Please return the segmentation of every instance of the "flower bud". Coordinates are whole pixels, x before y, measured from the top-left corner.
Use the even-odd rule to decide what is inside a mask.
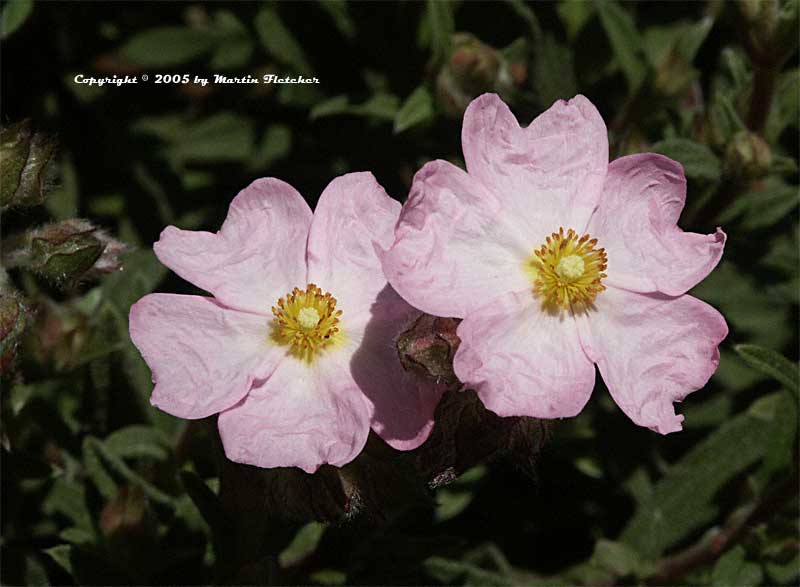
[[[100,514],[99,527],[106,537],[122,533],[140,533],[144,528],[148,510],[146,497],[139,486],[123,486],[117,494],[103,509]]]
[[[769,146],[758,134],[747,131],[740,131],[734,135],[726,150],[726,163],[731,174],[751,178],[761,177],[767,173],[773,160]]]
[[[5,293],[0,296],[0,374],[4,374],[9,370],[15,359],[18,344],[29,321],[29,310],[17,293]]]
[[[91,279],[99,275],[120,269],[121,265],[119,257],[127,248],[124,244],[112,238],[86,220],[78,219],[72,219],[44,226],[29,235],[29,249],[27,253],[26,264],[34,271],[62,287],[72,286],[83,280]]]
[[[40,204],[44,201],[47,190],[53,182],[55,171],[51,163],[56,150],[56,142],[53,138],[32,131],[30,120],[23,120],[0,130],[0,211],[15,206],[28,206]]]
[[[428,315],[421,315],[412,326],[398,337],[397,347],[401,362],[406,370],[430,377],[441,383],[455,383],[457,380],[453,371],[452,360],[460,342],[455,330],[459,321],[453,318],[441,318]]]
[[[470,33],[455,33],[452,37],[452,49],[449,60],[442,68],[437,77],[436,84],[437,95],[446,112],[459,117],[472,99],[487,91],[497,91],[501,93],[507,93],[524,82],[526,75],[524,59],[518,59],[511,55],[507,55],[484,43]]]

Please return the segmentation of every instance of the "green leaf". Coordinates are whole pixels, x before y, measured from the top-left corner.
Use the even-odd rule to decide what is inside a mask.
[[[643,575],[647,574],[649,570],[648,566],[642,563],[639,553],[623,543],[600,539],[596,543],[594,552],[591,559],[591,563],[603,569],[610,571],[617,577],[622,577],[633,574],[638,575]]]
[[[569,39],[573,40],[578,36],[592,16],[594,11],[592,2],[568,0],[559,0],[556,10]]]
[[[646,72],[646,67],[642,57],[643,49],[643,41],[631,16],[613,0],[598,0],[595,5],[617,61],[627,79],[630,93],[634,93],[638,90],[644,79]]]
[[[656,484],[650,497],[640,504],[633,518],[621,535],[621,541],[649,559],[655,558],[668,548],[708,522],[716,515],[716,507],[712,501],[716,493],[732,478],[763,458],[768,449],[772,432],[772,426],[777,417],[772,411],[755,409],[765,404],[761,401],[770,398],[773,402],[778,395],[774,394],[761,399],[753,405],[753,410],[739,415],[714,431],[667,471],[662,479]]]
[[[800,552],[797,552],[789,561],[784,563],[774,562],[768,562],[765,566],[767,574],[776,584],[782,585],[797,584],[797,580],[800,576]]]
[[[181,480],[188,495],[204,520],[217,536],[221,536],[230,532],[230,522],[217,494],[211,489],[201,477],[191,470],[182,470],[180,474]]]
[[[83,462],[84,470],[94,484],[100,494],[107,500],[111,500],[118,492],[118,485],[111,475],[107,471],[105,466],[101,460],[95,444],[89,441],[85,438],[82,446]]]
[[[761,584],[763,576],[762,570],[758,564],[745,560],[745,549],[741,546],[735,546],[718,560],[713,570],[712,577],[712,586],[727,587],[731,586],[744,587],[754,587]]]
[[[798,194],[797,187],[786,183],[778,177],[770,177],[759,183],[756,188],[739,196],[734,203],[722,212],[718,218],[719,222],[724,224],[740,217],[741,228],[748,231],[761,229],[775,225],[793,211],[800,203],[800,194]]]
[[[487,571],[473,564],[437,556],[433,556],[423,561],[422,566],[426,573],[440,583],[446,585],[486,585],[507,586],[518,584],[513,578],[501,573]]]
[[[36,556],[30,555],[25,558],[25,585],[37,587],[41,586],[44,587],[51,585],[51,583],[48,578],[46,570]]]
[[[436,493],[437,503],[435,514],[435,518],[437,522],[441,522],[449,520],[457,516],[465,510],[473,500],[475,495],[477,482],[486,475],[486,467],[482,465],[473,468],[465,472],[454,482],[445,488],[438,489]]]
[[[348,97],[343,94],[334,96],[319,103],[312,108],[309,113],[309,118],[312,120],[328,116],[347,113],[350,106]]]
[[[166,506],[174,507],[176,502],[172,496],[163,492],[141,476],[132,469],[118,456],[111,451],[99,440],[93,437],[86,437],[85,442],[89,444],[92,449],[96,450],[104,462],[106,463],[125,479],[131,483],[140,487],[147,496],[153,501]]]
[[[49,493],[42,504],[42,511],[49,515],[60,514],[72,521],[75,526],[85,529],[92,529],[91,516],[87,507],[84,486],[59,477],[54,483]]]
[[[266,129],[260,143],[253,156],[249,164],[249,168],[255,171],[266,169],[270,167],[276,162],[286,157],[291,153],[292,145],[292,132],[290,127],[282,124],[272,124]]]
[[[246,160],[252,155],[255,139],[254,126],[252,120],[229,112],[220,112],[200,121],[186,125],[183,129],[181,137],[175,145],[168,147],[168,152],[178,163],[191,162],[221,162]]]
[[[344,0],[318,0],[319,4],[328,14],[341,34],[348,39],[354,38],[356,33],[356,25],[349,13],[348,3]]]
[[[0,39],[4,40],[17,30],[29,17],[32,12],[34,4],[33,0],[9,0],[3,7],[0,17]]]
[[[792,392],[797,393],[800,386],[800,371],[797,364],[787,359],[777,352],[753,344],[739,344],[734,347],[737,353],[743,358],[746,363],[758,371],[771,377]]]
[[[449,57],[452,43],[451,39],[455,29],[453,10],[453,3],[449,0],[427,0],[425,11],[419,25],[418,36],[418,44],[420,48],[427,48],[431,50],[434,67],[445,63]]]
[[[44,550],[44,553],[51,557],[55,562],[69,574],[72,575],[73,573],[71,558],[72,550],[72,545],[66,544],[62,544]]]
[[[798,425],[798,405],[797,398],[789,390],[779,395],[774,403],[774,408],[770,418],[774,423],[763,464],[756,476],[756,482],[764,488],[774,474],[786,470],[790,470],[794,463],[794,448],[796,444]]]
[[[720,309],[738,336],[764,347],[781,348],[794,336],[794,328],[789,316],[789,302],[766,289],[760,281],[728,260],[723,260],[717,268],[700,284],[693,289],[691,293]]]
[[[309,63],[300,45],[280,18],[276,10],[265,6],[257,13],[254,23],[261,42],[265,49],[276,59],[283,64],[294,69],[292,73],[305,75],[313,73],[313,69]]]
[[[419,86],[406,100],[397,112],[394,119],[394,133],[398,134],[408,129],[431,120],[434,114],[433,102],[433,98],[429,90],[424,86]]]
[[[335,96],[318,104],[310,111],[309,116],[312,120],[329,116],[340,115],[349,115],[360,116],[377,120],[393,121],[398,111],[399,101],[395,95],[382,92],[377,92],[363,103],[358,105],[350,104],[346,95]]]
[[[767,123],[766,137],[769,142],[777,141],[783,131],[788,127],[793,126],[796,130],[800,113],[800,68],[795,68],[780,75],[776,84],[772,107],[770,111]]]
[[[234,69],[241,68],[247,65],[252,55],[254,48],[254,44],[247,29],[241,21],[229,10],[220,10],[215,13],[213,24],[215,34],[218,38],[218,42],[211,59],[210,64],[211,69]]]
[[[311,522],[300,528],[292,541],[279,555],[278,559],[282,568],[286,568],[297,564],[310,555],[315,551],[327,527],[325,524],[318,522]]]
[[[215,38],[207,31],[185,27],[156,27],[137,34],[131,38],[127,42],[120,50],[123,56],[140,65],[146,67],[164,68],[186,64],[206,54],[214,47]]]
[[[572,51],[565,45],[560,44],[552,34],[546,33],[540,36],[540,41],[535,45],[533,63],[535,86],[540,106],[545,109],[550,107],[556,100],[572,98],[577,93],[577,84],[574,69]]]
[[[161,461],[166,460],[170,455],[168,438],[157,428],[135,425],[116,430],[107,437],[104,442],[107,449],[121,458],[137,458],[146,457]]]
[[[664,140],[653,145],[652,151],[669,157],[681,163],[688,178],[716,181],[721,177],[721,163],[717,156],[705,145],[686,139],[677,138]]]
[[[0,210],[5,210],[13,206],[28,206],[41,204],[52,186],[55,170],[51,163],[56,152],[57,142],[49,136],[33,131],[29,119],[3,127],[0,133]]]

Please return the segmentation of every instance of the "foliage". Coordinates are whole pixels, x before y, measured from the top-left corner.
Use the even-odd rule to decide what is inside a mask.
[[[0,137],[3,267],[0,272],[0,366],[2,370],[2,584],[187,584],[268,582],[278,584],[616,584],[793,585],[800,576],[798,512],[798,115],[797,0],[651,4],[626,2],[482,3],[439,1],[408,3],[199,3],[38,3],[9,0],[0,11],[4,107]],[[233,195],[257,176],[278,176],[298,188],[313,204],[328,180],[345,171],[372,170],[391,195],[403,201],[418,166],[437,157],[460,163],[460,118],[468,101],[484,91],[498,91],[522,120],[530,120],[556,100],[581,92],[597,104],[608,125],[612,156],[655,150],[681,162],[690,181],[682,228],[708,234],[721,224],[730,237],[721,267],[691,293],[720,308],[732,329],[714,379],[683,404],[686,431],[665,437],[634,427],[599,388],[580,417],[547,425],[528,419],[500,419],[483,409],[473,393],[447,392],[432,439],[418,451],[399,455],[372,437],[363,456],[341,470],[325,467],[313,477],[296,470],[259,471],[223,460],[213,421],[182,422],[150,407],[151,375],[127,336],[130,304],[152,290],[199,293],[160,266],[149,248],[165,225],[216,230]],[[406,368],[453,386],[454,321],[425,318],[397,341]],[[156,73],[191,76],[300,75],[319,78],[319,85],[155,83]],[[149,82],[124,86],[75,84],[76,75],[103,77],[149,74]]]

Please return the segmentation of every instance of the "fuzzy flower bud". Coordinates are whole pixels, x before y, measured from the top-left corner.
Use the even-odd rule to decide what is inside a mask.
[[[47,189],[52,183],[52,179],[55,172],[51,162],[56,150],[56,140],[48,136],[32,132],[30,120],[24,120],[4,128],[0,132],[0,211],[15,206],[28,206],[40,204],[44,201]]]
[[[769,145],[757,134],[746,131],[740,131],[734,135],[726,150],[726,159],[728,168],[734,174],[750,178],[757,178],[766,174],[772,162],[772,157]]]
[[[470,33],[457,33],[452,36],[452,49],[450,59],[440,71],[436,81],[437,96],[447,112],[455,116],[460,116],[474,97],[486,91],[498,91],[502,93],[508,93],[523,82],[526,76],[524,58],[516,59],[484,43]]]
[[[19,295],[12,293],[5,293],[0,296],[0,374],[4,374],[14,362],[17,347],[23,333],[29,321],[29,311]]]
[[[72,219],[48,225],[31,232],[28,236],[29,247],[17,256],[24,256],[24,262],[18,263],[28,265],[32,270],[62,287],[69,287],[81,281],[94,278],[101,274],[108,273],[121,268],[119,256],[127,247],[87,221],[80,219]]]
[[[457,380],[453,371],[452,360],[460,342],[456,333],[456,328],[459,321],[453,318],[441,318],[425,314],[419,317],[412,326],[398,337],[397,344],[398,353],[401,361],[406,370],[430,377],[442,383],[455,383]]]

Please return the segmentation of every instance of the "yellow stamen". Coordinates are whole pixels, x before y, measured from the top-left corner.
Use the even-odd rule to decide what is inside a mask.
[[[304,361],[311,362],[320,352],[334,343],[342,334],[339,328],[339,321],[342,311],[336,309],[337,300],[328,292],[323,293],[321,289],[314,284],[308,284],[305,291],[295,288],[284,297],[280,298],[272,309],[274,318],[271,338],[276,342],[290,347],[290,354]]]
[[[571,228],[565,233],[562,226],[557,233],[552,233],[541,247],[535,251],[529,262],[529,267],[532,272],[534,281],[534,293],[541,299],[542,307],[556,309],[579,309],[584,308],[593,302],[599,293],[606,289],[601,282],[606,276],[607,258],[604,248],[595,248],[598,240],[592,239],[586,234],[580,236]]]

